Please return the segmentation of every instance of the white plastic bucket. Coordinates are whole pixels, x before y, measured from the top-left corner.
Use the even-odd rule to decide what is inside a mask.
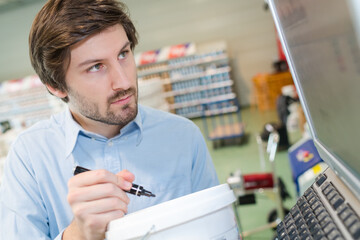
[[[233,211],[232,204],[236,199],[233,192],[227,184],[223,184],[194,193],[166,202],[129,214],[122,218],[110,222],[108,228],[106,235],[106,240],[131,240],[129,239],[168,240],[182,239],[191,240],[236,240],[240,239],[235,216]]]

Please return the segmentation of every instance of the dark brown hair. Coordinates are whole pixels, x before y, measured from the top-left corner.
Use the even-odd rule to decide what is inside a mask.
[[[127,12],[127,7],[122,3],[115,0],[49,0],[40,11],[35,18],[29,36],[29,46],[31,63],[33,67],[43,83],[64,92],[68,89],[65,80],[65,75],[70,62],[70,47],[76,43],[111,26],[118,24],[122,25],[131,44],[132,51],[137,43],[137,32]],[[62,99],[67,102],[69,98]]]

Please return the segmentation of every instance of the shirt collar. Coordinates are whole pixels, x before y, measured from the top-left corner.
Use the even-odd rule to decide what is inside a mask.
[[[138,130],[137,134],[136,145],[137,146],[141,143],[143,136],[143,126],[142,121],[143,121],[141,113],[142,106],[138,105],[138,111],[137,115],[134,120],[121,129],[121,133],[124,134],[125,134],[128,132],[134,131]]]
[[[65,137],[66,141],[65,146],[66,147],[65,152],[67,157],[71,154],[76,144],[77,139],[80,132],[80,131],[86,134],[88,132],[82,128],[73,118],[70,109],[67,107],[65,111],[65,121],[64,125]],[[136,146],[137,146],[141,143],[143,136],[143,127],[141,113],[141,106],[138,105],[138,111],[137,115],[134,120],[121,129],[121,133],[125,134],[124,133],[138,130],[138,134],[136,142]]]
[[[65,111],[65,118],[64,127],[66,143],[65,144],[65,153],[68,157],[73,150],[77,140],[79,132],[83,129],[82,128],[73,118],[69,108],[67,107]]]

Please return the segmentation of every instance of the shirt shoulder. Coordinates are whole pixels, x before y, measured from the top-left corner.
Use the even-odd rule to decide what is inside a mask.
[[[35,141],[39,140],[42,136],[52,135],[56,132],[57,133],[63,133],[63,127],[65,119],[65,114],[66,113],[62,112],[53,115],[48,119],[41,120],[36,123],[30,127],[18,134],[17,139],[16,137],[15,141],[21,139],[24,141]]]
[[[167,128],[175,127],[177,128],[181,127],[185,127],[193,129],[197,129],[198,127],[190,120],[184,117],[168,112],[161,110],[156,109],[145,106],[139,105],[139,110],[141,114],[142,120],[143,125],[148,127],[156,125],[161,126]]]

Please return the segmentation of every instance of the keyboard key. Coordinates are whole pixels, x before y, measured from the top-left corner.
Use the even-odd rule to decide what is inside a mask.
[[[311,232],[312,235],[315,240],[319,240],[326,239],[326,235],[324,233],[320,228],[319,230],[315,232]]]
[[[311,207],[313,210],[314,211],[319,207],[323,206],[321,205],[323,204],[319,201],[321,200],[316,199],[318,200],[312,204]]]
[[[321,226],[317,223],[316,224],[310,227],[309,228],[310,233],[313,235],[317,232],[321,230]]]
[[[306,198],[303,196],[301,196],[298,200],[296,204],[297,204],[299,209],[302,209],[306,203]]]
[[[327,216],[321,220],[320,223],[320,224],[323,228],[327,225],[333,222],[333,221],[330,216]]]
[[[307,213],[312,212],[311,208],[307,206],[302,209],[301,210],[303,216],[305,216]]]
[[[288,231],[288,236],[291,238],[289,239],[294,239],[294,237],[298,235],[298,233],[296,229],[297,228],[293,228]]]
[[[339,214],[343,213],[341,212],[348,208],[347,204],[344,203],[340,205],[336,210],[338,214]]]
[[[298,232],[302,232],[302,231],[307,229],[308,228],[306,224],[304,223],[297,225],[297,230]]]
[[[283,222],[286,223],[288,221],[292,218],[290,214],[286,214],[288,215],[285,215]]]
[[[327,178],[328,177],[324,174],[320,174],[320,175],[316,177],[315,181],[317,186],[320,187],[322,183],[323,184],[324,183]]]
[[[340,233],[337,229],[334,229],[334,230],[330,232],[327,236],[329,240],[334,240],[338,238],[342,238],[341,234]]]
[[[336,211],[336,209],[343,203],[344,203],[344,200],[339,194],[335,196],[330,200],[330,203]]]
[[[304,219],[315,217],[315,216],[312,211],[309,211],[304,214],[303,215]]]
[[[294,216],[293,215],[293,219],[295,223],[295,225],[298,225],[299,223],[299,221],[303,221],[302,215],[300,213],[298,214]]]
[[[308,202],[311,207],[313,207],[313,206],[316,202],[320,202],[319,201],[318,197],[314,195],[314,196],[308,199]]]
[[[285,223],[285,228],[287,228],[291,225],[295,224],[296,223],[292,220],[294,219],[288,219]]]
[[[331,185],[327,187],[323,192],[325,196],[326,196],[332,192],[335,191],[335,188]]]
[[[299,219],[300,217],[301,219],[301,216],[300,211],[298,211],[292,214],[293,221],[294,220],[295,221]]]
[[[339,195],[337,192],[337,190],[336,192],[334,188],[333,190],[329,192],[326,196],[326,197],[329,201],[334,197]]]
[[[281,229],[283,230],[277,231],[277,232],[279,239],[283,239],[287,234],[285,230],[286,229]]]
[[[349,208],[347,208],[339,214],[340,219],[343,221],[345,221],[352,213],[353,215],[353,211]]]
[[[285,235],[284,237],[278,239],[281,240],[291,240],[289,236]]]
[[[292,224],[288,226],[286,230],[288,233],[293,230],[296,230],[296,228],[295,224]]]
[[[322,192],[325,194],[324,191],[326,191],[329,186],[330,188],[331,184],[329,182],[325,182],[321,187]]]
[[[340,235],[340,236],[337,237],[333,240],[347,240],[344,238]]]
[[[328,177],[324,174],[320,174],[320,176],[319,174],[315,180],[316,184],[318,187],[324,183],[327,178]]]
[[[319,207],[314,210],[314,214],[317,216],[321,214],[322,212],[326,212],[326,211],[325,207],[321,206]]]
[[[325,211],[321,212],[317,217],[317,218],[320,222],[321,221],[326,217],[329,217],[329,214]]]
[[[308,234],[304,235],[300,235],[301,239],[302,240],[312,240],[311,236]]]
[[[284,222],[282,221],[277,225],[277,229],[285,228],[284,227]]]
[[[351,228],[349,227],[354,224],[358,219],[357,219],[356,215],[352,214],[347,218],[345,219],[344,223],[347,228]]]
[[[301,240],[310,240],[312,239],[310,234],[308,230],[306,229],[305,229],[300,232],[299,233]]]
[[[309,204],[310,204],[310,200],[318,196],[315,194],[317,193],[311,192],[306,196],[308,197],[306,197]]]
[[[314,225],[317,224],[318,221],[317,220],[314,216],[313,218],[306,219],[306,222],[309,228],[310,227]]]
[[[299,209],[297,205],[295,205],[290,209],[290,213],[292,214],[293,217],[295,213],[300,211],[299,210]]]
[[[295,225],[298,227],[301,225],[305,224],[306,226],[306,223],[303,218],[300,217],[295,221]]]
[[[360,239],[360,221],[356,221],[349,229],[350,234],[354,237],[355,240]]]
[[[328,223],[327,225],[323,226],[323,230],[325,234],[329,234],[332,230],[337,229],[336,225],[332,222]]]
[[[286,227],[287,227],[292,224],[294,223],[294,222],[290,214],[287,214],[284,219],[283,221]]]
[[[312,193],[314,193],[314,191],[312,187],[309,187],[304,193],[303,195],[307,198],[308,198],[308,195]]]

